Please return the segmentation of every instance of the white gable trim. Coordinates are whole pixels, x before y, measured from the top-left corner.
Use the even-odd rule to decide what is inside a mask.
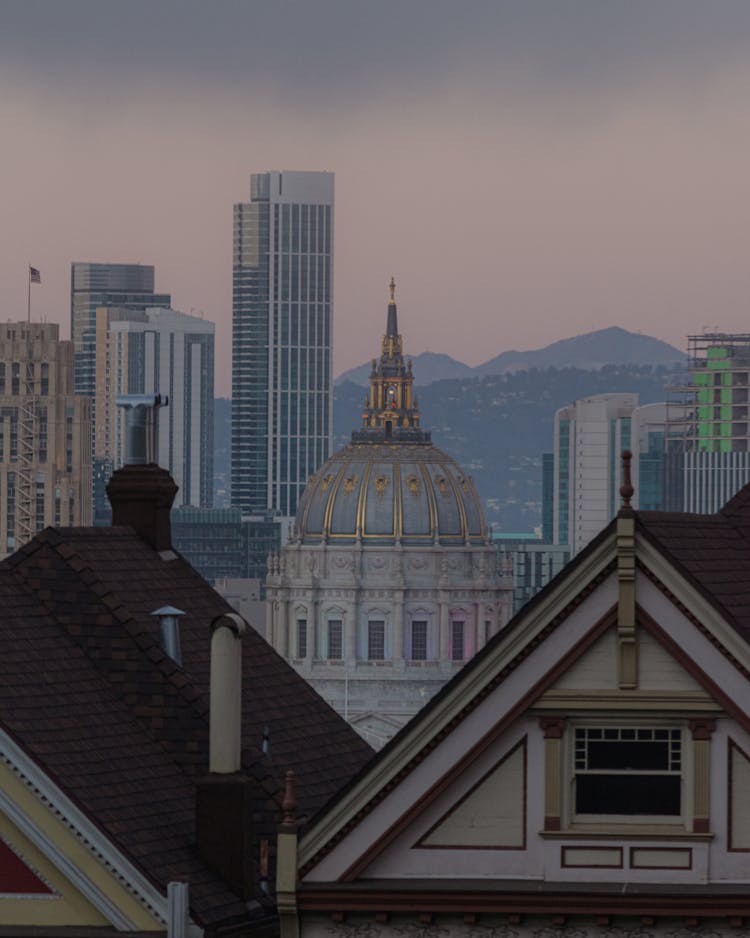
[[[511,661],[557,617],[564,614],[567,608],[615,562],[616,535],[613,529],[609,536],[593,548],[585,563],[578,564],[557,588],[533,603],[523,626],[517,625],[511,634],[477,664],[472,666],[472,679],[455,685],[452,693],[435,702],[423,717],[413,722],[412,726],[378,759],[374,777],[368,772],[301,838],[299,855],[300,868],[310,862],[322,847],[331,841],[351,819],[381,790],[392,783],[414,754],[446,729],[459,711],[475,697],[479,689],[487,685],[506,663]],[[608,606],[602,606],[601,615]]]
[[[716,638],[726,650],[741,666],[750,670],[750,646],[727,621],[721,613],[704,595],[680,574],[670,561],[649,542],[642,537],[636,537],[636,560],[650,570],[663,586],[679,600]]]
[[[0,729],[0,758],[34,795],[42,801],[50,810],[124,887],[155,917],[165,925],[168,920],[168,900],[105,836],[11,737],[5,730]],[[0,789],[0,808],[102,915],[119,931],[134,930],[134,925],[101,891],[82,870],[69,860],[34,822]]]
[[[509,635],[471,667],[471,672],[429,710],[410,733],[408,729],[361,780],[301,839],[299,860],[306,879],[312,882],[357,875],[358,862],[352,850],[364,857],[382,839],[384,849],[399,822],[391,788],[398,788],[402,803],[416,804],[431,785],[425,771],[435,779],[444,777],[447,770],[440,741],[462,711],[491,687],[505,667],[537,642],[548,627],[564,616],[571,627],[565,630],[572,648],[617,599],[616,576],[605,576],[615,559],[615,538],[610,534],[555,588],[532,605]],[[664,554],[639,535],[635,555],[641,569],[637,575],[636,596],[639,605],[657,624],[664,623],[664,638],[684,646],[690,658],[697,662],[709,687],[725,688],[734,701],[746,697],[750,667],[750,648],[716,607],[678,571]],[[465,713],[462,728],[468,752],[472,749],[479,710]],[[559,630],[543,638],[554,660],[563,652]],[[512,692],[519,677],[514,671],[501,684],[503,697]],[[531,654],[538,662],[530,671],[522,660],[518,666],[533,685],[540,657]],[[350,840],[352,823],[358,829],[359,849]],[[734,709],[745,714],[745,726],[750,724],[747,705],[741,704]],[[495,717],[499,720],[505,711],[502,706]],[[371,845],[362,852],[362,844]]]

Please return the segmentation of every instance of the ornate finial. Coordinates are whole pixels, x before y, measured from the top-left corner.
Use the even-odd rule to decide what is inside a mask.
[[[390,303],[393,304],[395,303],[395,280],[392,275],[389,287],[390,291]]]
[[[282,825],[289,827],[294,826],[296,821],[296,811],[297,805],[295,791],[295,778],[294,773],[291,769],[286,771],[285,780],[285,788],[284,797],[282,803],[283,818]]]
[[[628,509],[631,507],[631,499],[634,493],[631,477],[631,466],[632,454],[628,449],[621,452],[622,466],[622,484],[620,488],[620,494],[623,500],[622,507]]]

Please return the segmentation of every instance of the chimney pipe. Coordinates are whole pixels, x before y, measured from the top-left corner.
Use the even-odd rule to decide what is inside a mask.
[[[151,615],[158,617],[160,622],[162,645],[166,654],[175,661],[178,665],[182,666],[181,644],[180,640],[179,619],[185,612],[174,607],[167,605],[151,613]]]
[[[163,397],[159,394],[126,394],[117,396],[116,401],[117,406],[122,407],[126,415],[126,441],[125,465],[146,465],[150,463],[158,463],[158,412],[160,407],[168,405],[168,397]]]
[[[196,834],[198,850],[203,859],[215,870],[244,898],[249,900],[255,896],[254,860],[257,846],[254,834],[253,815],[253,784],[241,771],[241,640],[247,627],[243,618],[232,612],[217,617],[212,623],[210,681],[209,752],[209,774],[196,781]]]
[[[242,672],[241,641],[246,629],[246,622],[237,613],[227,613],[215,619],[212,623],[210,670],[209,773],[229,774],[239,772],[241,761],[241,682]]]

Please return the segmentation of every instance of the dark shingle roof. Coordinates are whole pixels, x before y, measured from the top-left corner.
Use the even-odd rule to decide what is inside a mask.
[[[0,565],[0,598],[4,611],[0,627],[0,721],[50,775],[142,870],[163,889],[171,879],[190,882],[192,910],[205,925],[246,915],[245,906],[201,860],[195,848],[195,779],[207,772],[210,622],[232,608],[176,552],[155,552],[129,528],[48,529]],[[280,816],[283,775],[288,768],[295,770],[300,811],[310,816],[373,755],[369,747],[252,628],[243,639],[243,768],[254,781],[254,818],[258,835],[273,838]],[[158,620],[150,614],[167,603],[187,611],[180,623],[184,668],[179,668],[160,648]],[[263,755],[260,748],[264,727],[269,729],[270,755]]]
[[[750,564],[750,485],[744,488],[720,511],[712,515],[658,512],[636,512],[638,527],[664,554],[675,566],[728,620],[746,640],[750,640],[750,580],[747,575]]]

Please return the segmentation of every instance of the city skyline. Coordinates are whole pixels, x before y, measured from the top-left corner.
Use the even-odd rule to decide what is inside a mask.
[[[748,42],[750,8],[737,2],[525,3],[476,4],[463,12],[444,2],[357,8],[331,0],[309,5],[131,3],[117,6],[70,0],[62,4],[8,0],[0,12],[0,119],[7,130],[0,226],[0,296],[7,319],[24,317],[29,262],[43,274],[32,295],[32,317],[66,324],[70,261],[80,258],[156,265],[156,290],[169,286],[175,306],[217,323],[217,393],[229,392],[232,204],[250,172],[275,168],[333,171],[337,178],[334,374],[363,362],[380,337],[379,307],[391,274],[410,313],[410,353],[441,350],[474,365],[503,350],[537,348],[557,339],[613,324],[647,332],[683,348],[685,335],[711,328],[742,332],[750,280],[743,249],[749,234],[745,153],[750,140]]]

